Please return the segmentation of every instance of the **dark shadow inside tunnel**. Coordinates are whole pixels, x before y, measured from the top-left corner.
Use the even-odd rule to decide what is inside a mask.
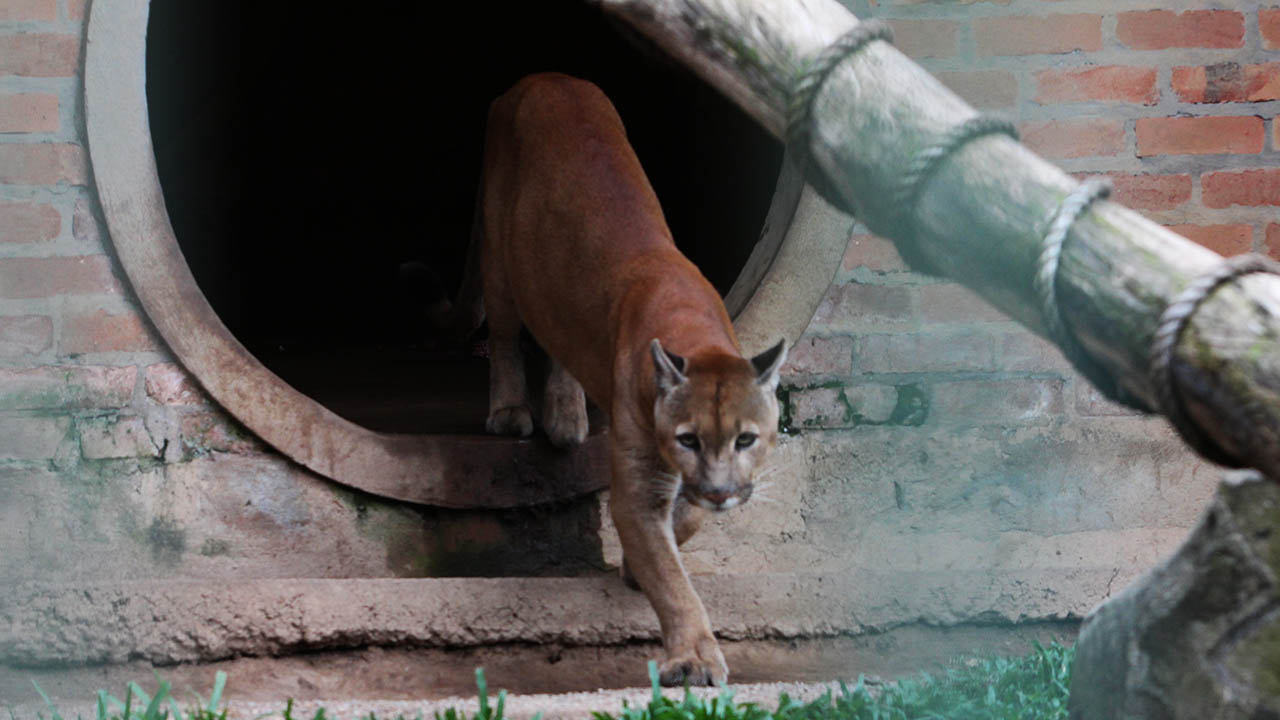
[[[586,78],[601,86],[614,102],[664,208],[676,242],[724,294],[734,282],[760,234],[781,163],[781,146],[714,90],[615,26],[598,9],[577,0],[450,4],[373,0],[359,4],[329,1],[300,4],[224,0],[152,0],[148,30],[147,93],[151,131],[167,209],[186,260],[201,290],[232,334],[277,375],[331,410],[370,429],[391,432],[480,432],[486,407],[486,361],[473,352],[437,347],[423,319],[422,286],[399,279],[405,263],[423,262],[454,291],[467,247],[488,103],[527,73],[554,70]]]

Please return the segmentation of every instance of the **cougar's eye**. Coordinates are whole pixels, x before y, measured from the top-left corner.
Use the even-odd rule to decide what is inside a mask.
[[[752,433],[746,432],[739,434],[735,440],[735,445],[736,449],[741,450],[751,447],[756,441],[758,436]]]
[[[693,450],[699,449],[700,445],[698,437],[692,433],[682,433],[676,436],[677,442],[684,447]]]

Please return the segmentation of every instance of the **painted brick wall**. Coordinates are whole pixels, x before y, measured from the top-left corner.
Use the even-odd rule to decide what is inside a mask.
[[[1176,544],[1213,485],[1212,471],[1180,450],[1160,421],[1134,417],[1100,399],[1068,369],[1053,347],[1020,329],[960,287],[909,272],[889,243],[854,230],[837,278],[788,366],[787,409],[795,434],[782,443],[775,490],[710,528],[689,547],[689,566],[696,571],[897,574],[914,577],[915,594],[884,591],[876,600],[896,622],[922,617],[933,623],[1077,615]],[[0,581],[110,579],[159,574],[196,578],[416,574],[434,549],[475,538],[475,528],[502,544],[511,517],[432,515],[349,494],[290,464],[238,429],[187,377],[149,326],[116,263],[96,203],[85,147],[80,65],[86,0],[9,0],[0,4]],[[1241,3],[1237,10],[1187,3],[1156,13],[1155,1],[1009,0],[1002,2],[855,2],[856,13],[893,19],[901,46],[976,104],[1017,116],[1028,143],[1073,172],[1111,174],[1121,200],[1219,250],[1280,249],[1276,66],[1280,61],[1280,8]]]

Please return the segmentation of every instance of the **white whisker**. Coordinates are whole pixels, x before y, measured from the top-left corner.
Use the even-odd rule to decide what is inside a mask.
[[[778,471],[782,469],[781,467],[774,467],[770,468],[767,468],[761,471],[755,476],[757,481],[771,476],[778,472]]]

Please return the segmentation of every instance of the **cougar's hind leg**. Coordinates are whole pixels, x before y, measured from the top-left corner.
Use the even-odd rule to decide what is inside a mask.
[[[585,396],[582,386],[568,372],[560,363],[553,358],[543,398],[543,426],[551,442],[558,447],[568,447],[582,443],[586,438],[589,430]]]
[[[525,376],[525,365],[520,346],[520,333],[522,325],[513,299],[499,252],[494,252],[484,260],[484,278],[483,308],[488,321],[490,362],[489,381],[489,412],[485,427],[490,433],[526,437],[532,434],[533,427]],[[486,245],[485,251],[488,255],[491,246]]]
[[[489,391],[490,396],[489,411],[486,428],[490,433],[526,437],[532,434],[533,426],[531,413],[528,401],[523,358],[519,344],[519,322],[513,322],[510,327],[505,327],[503,321],[495,322],[495,313],[486,293],[486,308],[490,330],[489,340],[490,362]]]

